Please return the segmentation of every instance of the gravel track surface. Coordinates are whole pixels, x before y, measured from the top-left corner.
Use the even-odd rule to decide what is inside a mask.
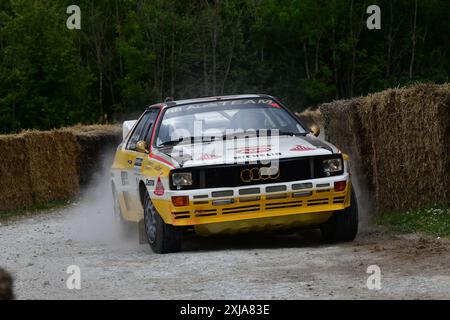
[[[74,204],[70,207],[36,215],[0,221],[0,265],[11,271],[16,279],[15,290],[18,299],[338,299],[342,298],[373,299],[395,298],[400,299],[450,299],[450,245],[448,240],[410,235],[394,235],[373,227],[364,229],[353,243],[331,245],[323,244],[317,231],[304,231],[292,233],[265,233],[204,238],[192,235],[185,238],[184,252],[166,255],[153,254],[148,245],[138,245],[136,238],[125,240],[118,237],[114,223],[104,205],[87,202]],[[367,289],[367,268],[371,265],[378,265],[382,271],[381,290],[375,291]],[[67,269],[71,264],[81,267],[81,290],[70,290],[66,288]]]

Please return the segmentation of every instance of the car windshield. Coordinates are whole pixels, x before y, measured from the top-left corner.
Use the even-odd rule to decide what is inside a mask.
[[[168,109],[165,113],[158,132],[158,137],[156,142],[159,147],[167,145],[180,143],[182,141],[191,141],[192,138],[203,140],[205,138],[228,136],[238,136],[244,134],[258,134],[262,132],[272,135],[276,134],[280,135],[289,134],[289,135],[306,134],[306,131],[292,115],[283,108],[276,102],[270,99],[242,99],[240,100],[232,100],[209,102],[172,107]]]

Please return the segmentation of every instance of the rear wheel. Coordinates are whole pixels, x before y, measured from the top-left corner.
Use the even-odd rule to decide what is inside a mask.
[[[326,242],[331,243],[340,242],[344,242],[353,241],[357,235],[358,229],[358,209],[357,200],[353,190],[351,192],[351,199],[350,206],[343,210],[335,212],[331,218],[324,224],[321,227],[322,236]]]
[[[182,231],[176,227],[166,224],[162,219],[153,204],[148,194],[146,194],[144,201],[144,223],[146,235],[149,243],[153,251],[160,254],[178,252],[181,250],[182,236]]]

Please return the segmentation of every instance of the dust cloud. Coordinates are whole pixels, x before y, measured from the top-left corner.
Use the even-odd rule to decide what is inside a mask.
[[[118,220],[114,217],[113,200],[111,185],[110,170],[113,160],[114,154],[112,151],[103,153],[100,160],[101,164],[100,169],[93,175],[90,183],[83,189],[79,198],[67,211],[65,226],[65,230],[66,236],[73,240],[80,242],[91,242],[97,244],[112,245],[116,246],[120,244],[128,245],[131,244],[131,237],[125,237],[122,232]],[[136,244],[137,240],[132,242]]]
[[[359,170],[355,169],[356,170],[352,170],[352,184],[354,187],[357,200],[358,204],[359,224],[361,229],[366,229],[372,225],[374,216],[374,210],[372,197],[365,184],[364,176]]]
[[[364,230],[371,226],[375,213],[373,199],[373,197],[367,186],[366,174],[364,174],[360,164],[361,161],[359,157],[355,155],[349,154],[350,158],[350,166],[352,186],[354,187],[354,189],[358,204],[359,221],[359,225],[360,229]],[[318,138],[324,140],[328,140],[326,134],[325,126],[321,125],[320,128],[320,134]]]

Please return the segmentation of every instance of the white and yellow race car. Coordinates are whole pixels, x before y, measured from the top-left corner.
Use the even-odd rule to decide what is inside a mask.
[[[140,239],[149,243],[155,253],[175,252],[180,250],[184,231],[194,231],[201,235],[299,227],[320,228],[324,239],[329,242],[354,240],[358,229],[358,210],[350,178],[348,157],[331,144],[316,137],[318,131],[310,132],[278,99],[265,95],[238,95],[175,101],[169,101],[149,107],[137,121],[126,121],[123,126],[123,140],[117,150],[111,172],[115,214],[123,223],[136,222],[139,226]]]

